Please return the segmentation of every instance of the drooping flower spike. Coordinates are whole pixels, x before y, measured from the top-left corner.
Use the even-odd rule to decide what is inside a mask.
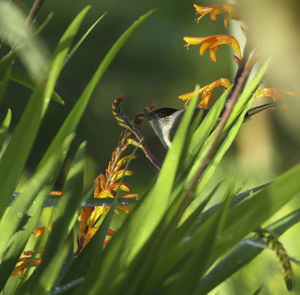
[[[142,121],[142,118],[137,115],[131,122],[123,112],[121,105],[125,97],[124,95],[115,99],[112,105],[112,112],[119,125],[125,129],[120,135],[117,146],[113,152],[111,159],[104,174],[102,173],[96,178],[95,182],[96,186],[94,192],[94,198],[116,198],[118,190],[123,193],[118,198],[137,198],[139,194],[130,193],[131,189],[125,182],[121,181],[121,177],[133,175],[133,171],[126,168],[128,161],[135,159],[136,155],[126,155],[127,150],[131,145],[140,147],[148,158],[154,163],[156,160],[143,141],[142,137],[137,127]],[[110,211],[110,206],[102,206],[87,207],[82,208],[79,219],[80,221],[80,233],[77,239],[77,250],[75,253],[75,257],[83,250],[89,241],[96,233],[98,231],[105,216]],[[119,209],[125,213],[129,213],[129,209],[128,204],[118,204],[115,210],[115,214],[119,214]],[[154,106],[154,103],[143,110],[143,113],[151,111]],[[103,245],[106,246],[109,240],[106,240]],[[107,232],[108,237],[112,232],[111,230]]]

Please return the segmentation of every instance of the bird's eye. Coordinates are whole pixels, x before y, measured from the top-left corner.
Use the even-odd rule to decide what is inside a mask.
[[[165,116],[162,114],[158,114],[159,119],[160,118],[163,118]]]

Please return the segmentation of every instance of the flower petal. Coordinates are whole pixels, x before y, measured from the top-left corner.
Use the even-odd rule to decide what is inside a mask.
[[[238,42],[233,36],[229,35],[212,35],[214,36],[200,37],[185,37],[183,38],[186,43],[186,45],[201,45],[200,48],[200,55],[203,55],[205,51],[209,49],[211,58],[213,61],[217,61],[216,60],[215,52],[217,51],[219,45],[221,45],[225,44],[231,46],[238,54],[239,59],[243,58],[242,57],[239,44]]]

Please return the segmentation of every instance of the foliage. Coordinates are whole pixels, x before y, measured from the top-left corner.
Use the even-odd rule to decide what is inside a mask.
[[[131,25],[113,45],[98,67],[41,159],[33,176],[28,180],[23,191],[10,203],[11,197],[16,190],[41,124],[52,98],[56,102],[63,103],[61,96],[55,92],[55,86],[63,68],[95,26],[105,15],[97,19],[79,41],[71,46],[90,7],[86,7],[75,17],[60,39],[50,58],[33,29],[16,6],[0,1],[0,38],[12,50],[0,60],[0,96],[4,95],[8,82],[12,80],[33,90],[28,103],[15,129],[10,131],[11,110],[8,110],[0,128],[0,232],[0,286],[2,294],[153,294],[205,294],[212,290],[256,257],[263,250],[256,245],[263,242],[273,249],[283,267],[284,276],[288,289],[293,289],[293,273],[290,259],[283,244],[277,238],[300,220],[299,208],[275,222],[266,226],[268,220],[299,192],[300,164],[279,176],[271,183],[237,194],[234,184],[224,183],[225,189],[220,193],[220,184],[214,181],[214,175],[222,159],[234,140],[255,97],[265,92],[270,96],[270,90],[258,91],[261,81],[266,72],[270,61],[265,63],[256,76],[245,87],[253,62],[247,51],[242,55],[237,41],[233,36],[219,35],[208,37],[184,37],[188,45],[200,45],[200,55],[209,48],[212,61],[216,61],[215,53],[221,43],[229,45],[239,53],[234,58],[238,65],[238,70],[234,81],[223,78],[179,97],[188,102],[188,106],[161,167],[146,145],[138,129],[142,120],[139,113],[130,121],[120,107],[124,97],[114,99],[113,114],[120,126],[124,128],[107,170],[96,178],[95,185],[87,191],[83,191],[85,141],[78,147],[65,181],[62,194],[46,226],[40,227],[45,207],[48,203],[48,199],[74,138],[76,129],[93,92],[116,55],[134,31],[152,14],[152,10],[142,16]],[[138,197],[124,181],[124,177],[133,173],[128,167],[139,147],[159,171],[154,181],[149,186],[116,232],[110,229],[112,218],[119,209],[128,213],[130,199]],[[207,7],[195,6],[197,13],[204,15],[209,14],[213,20],[219,14],[225,13],[225,26],[230,18],[239,18],[230,6]],[[213,89],[220,86],[227,88],[204,116],[204,108],[208,108]],[[209,202],[222,194],[222,202],[207,209]],[[202,122],[199,126],[193,120],[194,108],[203,107],[195,121]],[[16,62],[20,58],[27,71],[21,70]],[[209,181],[214,182],[211,191],[204,190]],[[147,114],[152,109],[152,105],[142,111]],[[127,154],[133,145],[133,151]]]

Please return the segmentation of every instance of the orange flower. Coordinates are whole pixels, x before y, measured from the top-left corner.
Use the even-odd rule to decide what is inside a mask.
[[[283,95],[295,96],[300,97],[300,93],[298,93],[280,88],[263,88],[258,90],[256,98],[265,98],[270,97],[275,101],[277,101],[283,98]],[[282,106],[285,110],[290,111],[288,107],[284,102],[282,105]]]
[[[25,269],[28,265],[32,258],[30,257],[23,257],[18,259],[18,262],[21,262],[21,264],[15,267],[12,273],[12,276],[16,276],[17,275],[21,278]],[[35,267],[37,267],[42,261],[42,259],[40,258],[34,258],[34,262],[32,266]]]
[[[184,101],[188,101],[194,97],[195,95],[199,95],[202,94],[201,101],[198,105],[198,107],[206,108],[207,109],[212,97],[212,92],[214,89],[222,86],[226,88],[230,87],[231,84],[229,80],[225,78],[222,78],[215,81],[204,86],[197,91],[195,91],[180,95],[178,98]]]
[[[16,276],[17,275],[21,278],[23,275],[24,270],[28,267],[28,265],[33,258],[31,257],[22,257],[18,259],[18,263],[22,263],[15,267],[12,273],[12,276]],[[42,261],[42,259],[40,258],[34,258],[34,261],[31,267],[37,267]],[[32,250],[25,251],[22,253],[26,256],[31,256],[36,252],[36,248]],[[45,249],[44,247],[43,247],[39,249],[38,253],[43,253]]]
[[[39,227],[34,229],[32,232],[34,234],[35,234],[36,239],[37,238],[41,237],[46,229],[48,229],[50,232],[52,228],[51,226],[42,226],[44,227]]]
[[[233,19],[240,20],[240,18],[235,8],[235,6],[229,4],[219,5],[210,5],[205,7],[200,5],[194,4],[194,8],[196,9],[196,13],[201,15],[197,19],[197,23],[199,23],[200,19],[204,16],[208,14],[210,14],[210,19],[213,20],[217,20],[217,15],[220,14],[225,14],[224,21],[224,25],[226,29],[228,26],[228,19]]]
[[[50,195],[61,196],[63,195],[63,192],[61,191],[56,191],[52,190],[51,192],[50,190]]]
[[[241,59],[241,54],[240,47],[238,42],[233,36],[229,35],[212,35],[214,36],[200,37],[185,37],[183,38],[186,43],[186,45],[187,49],[190,45],[201,45],[200,48],[200,55],[202,56],[206,50],[210,50],[210,58],[215,62],[217,61],[216,56],[216,51],[218,50],[219,46],[219,45],[226,44],[232,47],[238,54],[238,58]]]

